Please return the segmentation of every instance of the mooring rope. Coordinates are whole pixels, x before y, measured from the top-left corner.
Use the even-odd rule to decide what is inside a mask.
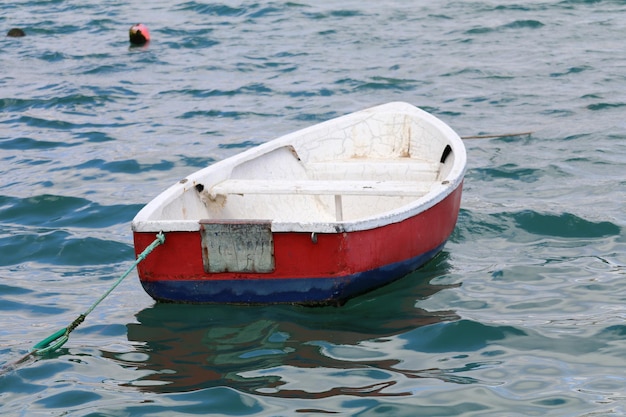
[[[96,307],[101,302],[128,276],[137,265],[141,262],[158,246],[165,242],[165,235],[161,232],[156,235],[156,239],[138,255],[136,260],[98,300],[82,314],[77,317],[69,326],[61,329],[34,345],[30,352],[20,359],[8,365],[3,366],[0,370],[0,375],[15,368],[18,365],[36,356],[42,356],[56,351],[68,341],[70,333],[84,321],[87,315],[91,313]]]
[[[165,236],[161,231],[152,243],[139,255],[135,261],[101,297],[89,308],[82,314],[77,317],[68,327],[61,329],[47,338],[34,345],[31,353],[41,356],[55,351],[65,344],[69,338],[69,334],[85,320],[86,316],[92,312],[97,306],[101,302],[128,276],[137,265],[141,262],[158,246],[165,242]]]

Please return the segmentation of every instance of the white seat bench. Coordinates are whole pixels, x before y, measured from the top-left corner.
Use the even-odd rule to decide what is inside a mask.
[[[316,179],[331,179],[335,178],[348,179],[372,179],[389,180],[402,179],[408,181],[428,181],[435,180],[439,172],[440,164],[407,158],[389,160],[359,159],[356,158],[347,160],[326,162],[315,162],[306,164],[306,169],[310,177]]]
[[[393,196],[420,196],[426,194],[430,189],[432,182],[403,181],[339,180],[275,180],[229,179],[213,185],[207,192],[213,199],[220,195],[238,194],[236,195],[257,194],[282,195],[334,195],[336,215],[338,222],[343,219],[341,195],[350,195]]]
[[[391,196],[416,196],[426,193],[430,188],[430,183],[421,183],[409,181],[382,181],[356,180],[352,181],[340,180],[263,180],[241,179],[230,179],[221,182],[210,188],[209,194],[213,197],[217,195],[240,194],[287,194],[310,195],[368,195]]]

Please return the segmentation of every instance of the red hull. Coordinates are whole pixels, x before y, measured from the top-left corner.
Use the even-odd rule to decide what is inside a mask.
[[[439,251],[454,229],[459,212],[462,189],[462,182],[451,194],[429,209],[403,221],[367,230],[326,234],[318,234],[315,242],[310,233],[280,232],[273,233],[275,269],[268,273],[248,273],[234,272],[206,273],[203,261],[201,232],[166,232],[166,241],[138,266],[138,273],[143,286],[152,297],[160,301],[255,303],[260,302],[317,304],[338,302],[398,279],[425,263]],[[155,233],[134,232],[135,249],[138,254],[154,240]]]

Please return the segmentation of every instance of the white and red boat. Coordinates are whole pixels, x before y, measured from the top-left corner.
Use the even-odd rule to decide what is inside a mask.
[[[407,103],[394,102],[353,113],[286,135],[211,165],[186,177],[159,195],[138,213],[132,223],[136,254],[142,252],[160,231],[166,235],[165,243],[138,265],[139,278],[145,290],[156,300],[169,302],[254,304],[261,303],[336,304],[396,280],[423,265],[440,251],[454,229],[459,211],[467,154],[461,139],[450,127],[435,117]]]

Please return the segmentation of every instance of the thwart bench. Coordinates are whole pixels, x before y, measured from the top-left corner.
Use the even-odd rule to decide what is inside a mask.
[[[337,164],[320,163],[308,165],[308,170],[312,179],[227,179],[209,188],[208,193],[213,199],[220,195],[234,194],[238,195],[255,194],[280,195],[334,195],[336,218],[338,222],[343,219],[342,196],[355,195],[378,196],[384,197],[395,196],[413,196],[418,197],[427,193],[435,181],[438,166],[436,164],[418,163],[411,161],[381,163],[357,161]],[[402,180],[381,180],[363,179],[370,177],[381,177],[402,178]],[[331,179],[334,177],[350,179]]]
[[[239,195],[252,194],[285,195],[335,195],[335,212],[337,221],[343,221],[342,195],[398,196],[420,196],[426,194],[430,189],[432,182],[403,181],[342,180],[262,180],[240,179],[231,179],[220,182],[209,189],[209,195],[213,198],[219,195],[235,194]]]

